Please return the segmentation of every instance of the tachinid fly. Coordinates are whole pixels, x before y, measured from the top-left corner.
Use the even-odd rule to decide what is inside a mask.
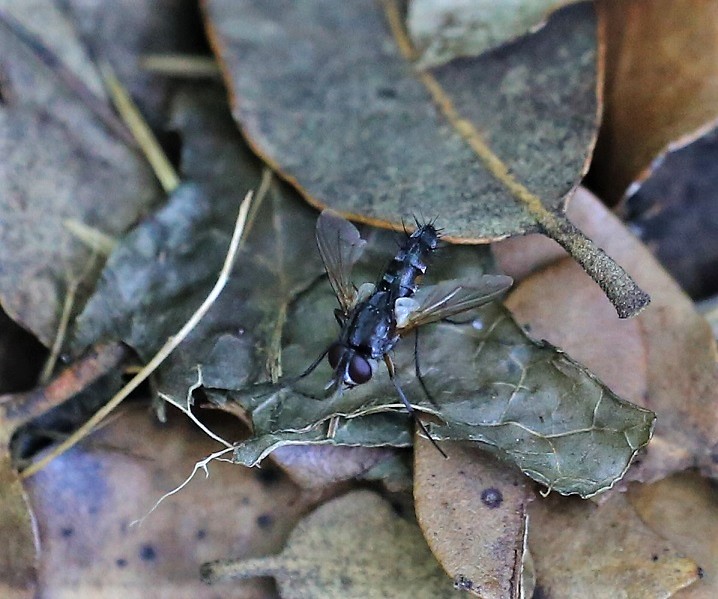
[[[433,441],[405,395],[397,379],[391,352],[401,337],[412,331],[417,335],[419,326],[441,320],[477,307],[495,299],[511,286],[512,278],[501,275],[484,275],[472,282],[453,280],[420,289],[418,284],[439,244],[439,232],[432,223],[418,224],[414,232],[406,235],[397,253],[387,266],[375,285],[364,284],[358,290],[351,281],[351,269],[360,257],[366,243],[354,226],[332,210],[324,210],[319,216],[316,227],[316,241],[330,282],[339,303],[335,315],[341,328],[339,336],[301,376],[309,375],[326,355],[335,375],[329,386],[348,388],[365,383],[371,379],[375,365],[383,359],[399,396],[426,436]],[[426,392],[417,361],[415,374]],[[415,336],[415,360],[418,340]]]

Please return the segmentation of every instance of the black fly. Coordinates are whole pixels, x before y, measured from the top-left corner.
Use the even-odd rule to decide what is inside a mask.
[[[494,299],[511,286],[512,278],[500,275],[484,275],[475,282],[446,281],[434,286],[419,289],[419,281],[426,271],[432,256],[439,244],[439,232],[432,223],[417,224],[417,229],[405,238],[399,249],[375,285],[364,284],[357,290],[350,278],[352,268],[361,255],[365,244],[356,228],[334,211],[324,210],[319,216],[316,227],[316,241],[330,282],[340,306],[334,313],[342,330],[337,339],[301,376],[311,373],[326,355],[335,375],[329,387],[348,388],[368,382],[378,361],[383,359],[399,396],[426,436],[433,441],[405,395],[397,379],[391,352],[401,337],[425,324],[435,322],[477,307]],[[417,376],[425,389],[417,363]]]

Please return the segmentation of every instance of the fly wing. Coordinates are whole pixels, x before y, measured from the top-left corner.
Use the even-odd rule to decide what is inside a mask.
[[[397,327],[401,335],[422,325],[431,323],[476,308],[497,298],[512,286],[513,278],[502,275],[484,275],[476,281],[452,280],[445,281],[433,286],[422,288],[411,298],[407,298],[407,306],[399,304],[405,300],[398,300],[395,310],[397,314]]]
[[[332,210],[326,209],[320,215],[317,221],[315,235],[320,254],[331,285],[344,313],[348,314],[353,304],[355,297],[355,289],[351,281],[351,269],[362,254],[366,241],[362,239],[356,227]]]

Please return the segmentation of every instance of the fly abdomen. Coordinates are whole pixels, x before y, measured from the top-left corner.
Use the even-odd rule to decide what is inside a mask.
[[[439,235],[435,227],[431,224],[424,224],[406,238],[396,255],[388,265],[377,287],[383,291],[389,291],[394,299],[413,296],[417,289],[419,277],[424,274],[431,256],[438,246]]]

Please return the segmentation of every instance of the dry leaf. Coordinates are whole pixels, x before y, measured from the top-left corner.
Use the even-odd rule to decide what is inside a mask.
[[[363,478],[374,469],[394,460],[396,452],[389,448],[353,447],[330,445],[289,445],[276,449],[271,456],[273,461],[287,472],[291,479],[302,488],[308,489],[319,488],[338,482]]]
[[[4,455],[0,456],[0,537],[3,541],[0,551],[0,596],[16,599],[29,599],[36,596],[37,575],[39,547],[35,521],[24,490],[17,474],[13,467],[5,446]]]
[[[36,596],[40,543],[34,514],[11,458],[9,446],[14,433],[27,422],[56,407],[107,373],[109,369],[116,368],[127,353],[123,346],[116,345],[103,347],[89,354],[72,366],[67,368],[45,387],[35,389],[26,393],[0,395],[0,537],[4,541],[0,547],[0,594],[15,598]]]
[[[85,83],[48,50],[37,46],[37,39],[27,39],[25,30],[5,13],[0,13],[0,56],[3,56],[0,111],[0,186],[7,192],[0,195],[0,238],[4,241],[0,247],[0,299],[8,315],[33,333],[47,346],[52,345],[68,286],[86,274],[87,283],[93,279],[91,251],[73,236],[64,223],[69,218],[113,236],[125,231],[146,209],[158,200],[158,192],[154,177],[144,161],[117,131],[117,121],[99,116],[109,108]],[[68,53],[84,53],[80,42],[67,32],[70,26],[57,12],[43,24],[43,30]],[[80,286],[77,298],[78,305],[87,297],[88,288]],[[90,69],[87,59],[76,63]]]
[[[262,1],[209,0],[205,4],[210,36],[230,78],[234,115],[259,153],[301,189],[311,204],[336,208],[371,223],[390,223],[398,229],[415,214],[445,214],[450,205],[452,218],[444,224],[446,235],[465,239],[496,238],[536,228],[534,215],[487,169],[458,129],[462,124],[443,116],[402,51],[400,32],[390,30],[382,4],[364,0],[347,3],[320,0],[289,4],[281,12]],[[535,35],[519,41],[502,53],[454,61],[429,73],[463,119],[463,127],[477,127],[516,178],[543,199],[549,209],[558,209],[580,178],[597,129],[595,16],[589,6],[562,11]]]
[[[699,576],[698,566],[670,543],[651,531],[641,520],[623,495],[615,494],[599,507],[590,502],[553,495],[547,499],[538,499],[531,504],[529,520],[529,543],[536,570],[538,596],[556,599],[573,599],[577,597],[589,597],[593,599],[614,599],[618,597],[629,597],[633,599],[657,599],[670,597],[673,593],[697,580]]]
[[[526,278],[506,300],[520,322],[528,324],[533,335],[545,338],[576,356],[603,379],[610,387],[657,413],[656,432],[642,463],[629,471],[628,478],[651,482],[678,470],[698,464],[707,475],[717,475],[718,465],[713,457],[718,446],[718,380],[715,343],[710,326],[696,311],[692,303],[650,254],[600,202],[588,192],[580,191],[571,203],[570,214],[603,247],[616,256],[652,295],[653,305],[633,321],[619,321],[613,317],[610,303],[587,284],[580,270],[567,259]],[[495,254],[502,266],[523,264],[520,271],[529,272],[533,263],[544,264],[538,244],[525,239],[515,239],[495,245]]]
[[[680,550],[698,563],[702,571],[702,579],[676,594],[675,599],[711,599],[718,596],[718,492],[714,482],[700,477],[695,473],[681,473],[650,485],[631,485],[628,494],[628,499],[638,514],[646,524]]]
[[[439,323],[422,331],[422,361],[426,366],[423,377],[434,401],[428,402],[416,378],[413,352],[405,345],[396,352],[397,373],[409,398],[424,411],[437,415],[442,422],[427,425],[434,439],[481,441],[486,449],[519,466],[524,473],[560,493],[592,496],[611,487],[624,473],[638,450],[649,441],[656,415],[619,398],[582,366],[550,345],[529,339],[504,308],[490,304],[477,311],[475,321],[463,324]],[[313,374],[294,385],[293,381],[258,385],[220,395],[238,403],[252,415],[253,437],[237,446],[234,459],[246,465],[255,465],[276,448],[289,444],[385,445],[404,446],[411,442],[407,432],[408,416],[397,404],[396,392],[385,370],[379,368],[370,382],[344,393],[323,397],[328,372],[318,367]],[[332,314],[327,308],[323,315],[304,320],[301,326],[307,333],[303,338],[306,343],[320,335],[330,336],[331,327],[318,328],[313,324]],[[305,294],[301,301],[319,311],[323,307],[314,294]],[[327,422],[336,416],[340,417],[333,436],[327,434]],[[320,347],[328,346],[326,337]]]
[[[113,421],[26,481],[27,488],[37,519],[43,549],[40,568],[40,593],[48,597],[138,597],[198,599],[216,597],[217,593],[199,582],[199,564],[222,555],[259,555],[279,549],[301,513],[309,507],[295,486],[275,470],[254,470],[219,462],[210,463],[208,480],[200,472],[190,484],[164,502],[138,526],[130,523],[144,516],[155,500],[178,485],[192,470],[194,463],[217,450],[217,445],[184,416],[171,412],[168,424],[158,424],[144,405],[127,408]],[[264,581],[246,581],[224,590],[222,598],[267,599],[276,596]],[[220,434],[230,434],[231,427],[214,418],[206,423]]]
[[[606,70],[605,115],[592,166],[591,183],[601,197],[613,203],[619,200],[633,182],[643,179],[649,172],[651,163],[667,151],[691,141],[718,119],[718,4],[710,0],[603,0],[597,4],[600,16],[606,27]]]
[[[521,589],[524,564],[528,499],[527,482],[516,469],[498,461],[477,447],[451,442],[440,444],[449,457],[446,461],[427,439],[416,437],[415,454],[414,490],[417,518],[430,548],[445,570],[454,579],[456,587],[470,592],[484,599],[517,599],[531,593]]]
[[[490,0],[412,0],[408,3],[407,18],[407,27],[413,42],[421,56],[421,64],[434,66],[462,56],[475,56],[511,41],[522,35],[534,32],[544,25],[550,13],[577,0],[517,0],[498,2]]]
[[[316,206],[331,206],[357,220],[399,229],[416,214],[449,216],[443,225],[445,237],[469,244],[537,230],[558,240],[601,286],[624,318],[637,314],[651,300],[618,265],[562,216],[565,202],[585,172],[598,124],[596,20],[591,5],[574,5],[555,13],[544,28],[500,50],[469,59],[460,58],[435,68],[416,68],[416,54],[404,28],[399,1],[340,3],[323,0],[289,4],[281,12],[257,0],[208,0],[205,5],[210,37],[228,79],[235,117],[255,150]]]
[[[417,525],[400,518],[383,498],[369,491],[356,491],[324,504],[308,516],[294,529],[284,550],[280,555],[246,560],[219,561],[205,564],[202,569],[205,580],[215,583],[229,578],[242,579],[271,575],[276,578],[283,599],[420,599],[457,598],[464,595],[452,588],[451,580],[445,575],[429,550]]]
[[[248,189],[258,186],[261,170],[234,127],[221,91],[213,88],[199,92],[189,84],[174,96],[173,122],[183,141],[182,171],[188,180],[169,197],[168,202],[124,237],[111,255],[94,292],[75,323],[74,344],[76,351],[106,338],[121,339],[136,350],[144,360],[149,360],[170,335],[175,334],[212,288],[224,260],[239,202]],[[283,188],[273,185],[263,203],[255,204],[232,276],[223,292],[189,337],[158,369],[158,390],[179,406],[188,407],[187,389],[199,381],[198,364],[203,382],[208,387],[237,388],[263,377],[267,368],[276,377],[281,371],[281,334],[289,304],[322,274],[321,260],[314,250],[313,226],[315,214]]]
[[[707,298],[718,291],[718,234],[718,204],[715,200],[718,187],[718,127],[687,146],[668,153],[637,190],[627,198],[622,210],[631,230],[643,241],[686,292],[694,299]]]

